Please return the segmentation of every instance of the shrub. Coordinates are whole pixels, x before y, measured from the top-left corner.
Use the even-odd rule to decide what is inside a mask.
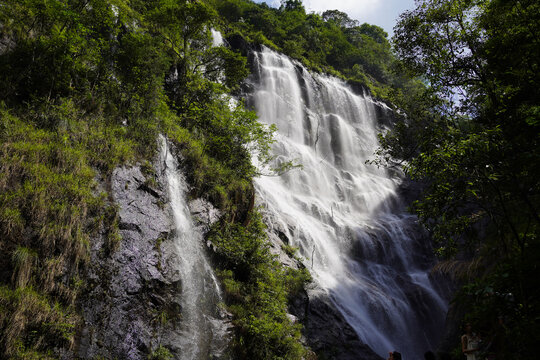
[[[215,247],[219,266],[222,270],[219,273],[225,288],[230,310],[233,313],[236,337],[233,343],[234,358],[243,359],[300,359],[307,353],[300,343],[300,324],[292,324],[286,313],[288,299],[303,287],[304,283],[310,280],[307,271],[287,268],[276,260],[275,256],[270,253],[268,239],[259,212],[255,209],[249,214],[249,223],[245,226],[223,221],[214,225],[211,230],[208,238]]]

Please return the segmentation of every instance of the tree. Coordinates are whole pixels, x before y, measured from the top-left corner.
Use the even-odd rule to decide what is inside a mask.
[[[113,43],[119,30],[111,4],[108,0],[81,1],[38,1],[32,0],[22,1],[2,0],[0,15],[0,38],[6,42],[5,51],[0,52],[0,66],[2,70],[0,81],[0,96],[7,101],[27,101],[31,98],[40,98],[53,101],[57,96],[70,96],[74,89],[83,90],[92,89],[110,73],[110,62]]]
[[[299,11],[305,13],[305,9],[303,5],[302,0],[285,0],[281,2],[280,10],[283,11]]]
[[[381,44],[388,44],[388,35],[381,27],[365,23],[360,26],[356,28],[359,33],[364,34],[370,37],[378,43]]]
[[[538,181],[532,176],[538,163],[537,150],[537,125],[530,115],[537,102],[536,91],[529,84],[538,83],[539,77],[526,69],[538,63],[538,58],[533,52],[522,49],[525,56],[516,63],[513,55],[494,56],[495,51],[501,55],[501,33],[494,29],[501,27],[493,22],[493,14],[510,13],[516,9],[497,1],[449,1],[437,2],[425,1],[416,10],[404,14],[396,29],[394,41],[403,66],[414,75],[423,76],[427,79],[431,93],[440,99],[430,110],[439,120],[414,119],[413,121],[425,120],[430,133],[435,129],[441,129],[441,141],[436,146],[422,141],[417,153],[411,159],[409,171],[417,176],[428,177],[433,180],[445,174],[446,184],[440,195],[449,195],[448,190],[459,199],[456,208],[468,206],[469,211],[455,209],[458,215],[482,210],[482,216],[497,218],[500,224],[506,224],[514,240],[519,244],[523,245],[516,222],[507,208],[522,202],[525,207],[517,215],[538,223],[538,215],[530,199],[538,197]],[[507,16],[504,23],[508,32],[520,34],[523,29],[517,20]],[[506,44],[515,47],[531,48],[528,42],[521,39],[514,39]],[[531,75],[525,79],[517,78],[503,70],[515,64],[514,71],[518,76]],[[439,208],[440,214],[448,212],[451,201]],[[527,184],[527,190],[517,189],[515,185],[523,182]],[[525,151],[528,159],[527,164],[519,159]],[[444,157],[449,157],[453,163],[448,163]],[[421,138],[424,134],[420,132],[416,138]],[[536,16],[532,10],[529,16]],[[469,206],[474,203],[478,208]]]
[[[342,28],[350,28],[358,26],[358,21],[352,19],[345,13],[338,10],[328,10],[322,13],[322,19],[327,22],[332,22],[338,26]]]
[[[540,199],[538,139],[539,133],[540,78],[537,71],[540,58],[537,29],[540,7],[535,1],[508,2],[497,0],[426,0],[417,2],[416,9],[403,13],[395,30],[394,41],[396,52],[401,61],[401,71],[424,78],[427,88],[407,95],[408,99],[396,99],[408,115],[395,129],[382,137],[380,154],[384,158],[399,158],[407,161],[406,170],[412,178],[424,181],[426,185],[423,197],[413,206],[423,224],[432,231],[440,253],[451,256],[468,248],[482,266],[484,276],[472,280],[474,289],[490,296],[492,309],[508,314],[508,326],[513,329],[512,348],[520,358],[532,358],[532,344],[523,334],[538,334],[538,323],[525,319],[537,317],[540,301],[529,283],[539,284],[533,270],[539,257],[538,246],[540,223],[536,206]],[[485,326],[489,321],[477,311],[470,316]],[[473,301],[469,296],[471,309],[478,309],[480,297]],[[512,294],[512,299],[501,298],[502,294]]]

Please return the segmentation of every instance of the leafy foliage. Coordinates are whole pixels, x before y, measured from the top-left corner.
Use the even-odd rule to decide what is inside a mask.
[[[208,239],[216,249],[221,277],[231,304],[230,309],[234,316],[235,330],[237,334],[233,349],[233,357],[239,359],[302,359],[306,353],[304,348],[299,344],[300,332],[299,325],[292,324],[285,312],[289,296],[294,295],[310,279],[307,270],[285,269],[270,252],[264,225],[256,209],[249,214],[248,224],[244,226],[232,223],[216,223],[212,228]]]
[[[400,86],[409,80],[391,71],[394,61],[386,33],[376,25],[360,24],[341,11],[329,10],[321,14],[307,13],[301,1],[284,1],[279,9],[272,8],[264,3],[257,4],[249,0],[212,0],[211,2],[225,20],[224,30],[227,35],[240,34],[250,41],[281,50],[286,54],[301,61],[314,70],[323,71],[343,77],[369,88],[375,95],[386,97],[390,85]]]
[[[469,316],[485,328],[496,313],[504,315],[508,332],[507,342],[511,344],[500,355],[530,358],[534,349],[520,337],[525,333],[538,335],[540,298],[527,284],[534,283],[540,221],[536,207],[539,199],[538,113],[534,110],[538,107],[540,77],[535,70],[540,58],[538,39],[533,29],[540,16],[540,6],[534,1],[509,2],[494,0],[426,1],[418,1],[416,9],[403,14],[396,28],[394,41],[403,71],[425,79],[427,88],[416,87],[406,97],[400,92],[395,93],[395,102],[406,115],[394,130],[382,136],[379,160],[404,160],[407,173],[413,178],[425,182],[426,186],[423,197],[413,207],[424,225],[433,232],[441,255],[452,257],[467,250],[470,257],[480,259],[483,269],[464,290]],[[511,297],[513,301],[501,301],[501,296]]]
[[[94,193],[94,172],[89,165],[108,166],[102,159],[97,159],[98,153],[114,160],[130,156],[129,147],[123,141],[113,144],[104,151],[94,141],[100,138],[102,129],[69,117],[62,118],[71,125],[56,131],[37,129],[33,122],[25,122],[2,109],[0,113],[0,157],[2,161],[0,167],[0,222],[3,238],[0,244],[3,254],[10,254],[0,262],[2,272],[11,273],[12,288],[4,287],[3,305],[6,309],[6,316],[0,325],[3,333],[2,352],[8,356],[25,357],[21,353],[72,344],[73,330],[68,331],[62,337],[56,334],[57,326],[74,328],[79,320],[74,305],[80,287],[79,268],[87,262],[90,236],[99,227],[103,220],[99,213],[107,208],[102,195]],[[85,135],[94,135],[93,141],[79,141],[80,134],[70,136],[72,132],[78,133],[80,125],[88,131]],[[69,102],[53,113],[58,116],[71,106]]]
[[[161,346],[160,346],[155,350],[148,356],[148,360],[169,360],[173,359],[173,355],[171,354],[169,350]]]
[[[116,207],[109,203],[107,194],[96,190],[96,178],[106,178],[116,166],[151,159],[155,151],[157,134],[163,133],[176,143],[192,188],[192,195],[206,197],[223,211],[223,221],[247,234],[252,230],[242,228],[253,205],[253,177],[259,172],[251,162],[251,154],[256,152],[262,165],[270,160],[269,148],[275,129],[258,124],[255,115],[227,94],[237,89],[248,72],[245,56],[225,47],[212,47],[210,29],[220,21],[217,12],[208,2],[181,0],[124,1],[120,0],[1,0],[0,5],[0,183],[0,249],[5,255],[0,264],[0,358],[56,358],[72,346],[81,321],[76,307],[93,235],[99,230],[107,234],[106,254],[114,252],[120,240]],[[266,331],[276,324],[284,330],[266,338],[264,357],[271,358],[283,354],[300,354],[303,350],[298,341],[298,328],[290,324],[284,314],[288,298],[283,294],[271,309],[258,305],[269,321],[258,319],[257,326]],[[258,277],[259,285],[242,295],[263,296],[269,287],[291,277],[270,257],[265,254],[257,265],[267,275]],[[160,347],[150,354],[150,358],[169,358],[171,353]],[[249,242],[242,242],[239,237],[238,251],[249,252]],[[263,248],[264,236],[259,232],[256,237]],[[251,346],[244,342],[238,349]],[[280,334],[292,335],[281,340]],[[239,316],[238,324],[246,319]]]

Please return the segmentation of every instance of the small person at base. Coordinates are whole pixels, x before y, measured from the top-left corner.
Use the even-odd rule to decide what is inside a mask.
[[[479,360],[476,355],[477,355],[480,345],[480,339],[472,330],[472,326],[469,322],[465,326],[465,334],[461,337],[462,349],[463,354],[465,354],[467,360]]]
[[[392,351],[394,352],[389,352],[389,356],[388,360],[401,360],[402,358],[400,353],[396,351]]]

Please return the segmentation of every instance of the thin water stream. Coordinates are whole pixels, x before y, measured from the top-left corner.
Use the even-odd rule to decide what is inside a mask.
[[[176,159],[171,153],[166,139],[161,135],[160,140],[161,150],[160,154],[162,163],[165,164],[165,175],[167,180],[169,197],[174,220],[175,230],[174,238],[178,259],[177,268],[180,273],[182,281],[181,295],[181,342],[180,346],[181,350],[180,360],[205,360],[211,358],[218,359],[225,351],[229,337],[229,324],[224,318],[219,308],[219,304],[223,302],[220,287],[207,256],[202,234],[194,224],[187,201],[187,195],[188,189],[186,181],[178,166]]]

